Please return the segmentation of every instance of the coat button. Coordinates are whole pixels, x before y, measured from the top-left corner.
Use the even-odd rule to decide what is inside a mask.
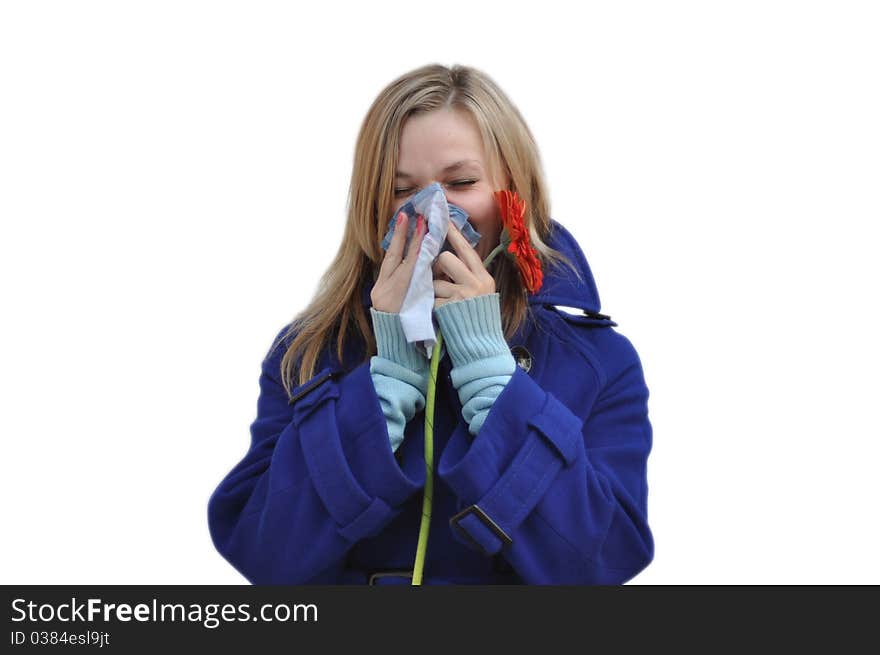
[[[518,366],[526,372],[530,370],[533,362],[532,357],[528,350],[524,346],[518,345],[511,348],[511,353],[516,361]]]

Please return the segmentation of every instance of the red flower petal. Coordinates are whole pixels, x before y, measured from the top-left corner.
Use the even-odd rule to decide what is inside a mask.
[[[513,255],[519,269],[526,288],[533,294],[539,290],[543,282],[543,275],[540,262],[536,252],[530,242],[530,236],[525,224],[526,202],[520,198],[516,192],[504,189],[496,191],[494,195],[500,211],[503,225],[509,235],[510,241],[507,251]]]

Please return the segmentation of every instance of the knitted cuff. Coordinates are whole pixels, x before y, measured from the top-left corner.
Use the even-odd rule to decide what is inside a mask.
[[[379,311],[371,307],[370,309],[377,346],[377,355],[420,373],[429,370],[428,360],[413,343],[408,342],[402,327],[399,314]]]
[[[434,310],[438,320],[453,366],[460,367],[475,361],[494,357],[505,354],[510,355],[510,350],[503,334],[500,309],[500,294],[496,292],[462,300],[444,303]]]

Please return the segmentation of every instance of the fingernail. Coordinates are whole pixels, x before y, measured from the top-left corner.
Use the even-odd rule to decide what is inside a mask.
[[[405,213],[401,212],[397,215],[396,225],[400,225],[402,221],[404,214]]]

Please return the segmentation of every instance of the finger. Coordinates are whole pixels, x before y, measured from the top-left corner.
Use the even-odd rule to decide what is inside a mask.
[[[447,234],[450,243],[466,267],[476,274],[485,269],[479,255],[451,220]]]
[[[395,225],[389,247],[384,257],[380,268],[379,279],[383,279],[392,273],[402,258],[403,247],[407,231],[408,217],[405,212],[399,212],[398,217],[398,221]]]
[[[417,220],[416,229],[411,240],[404,263],[411,266],[414,266],[417,259],[419,250],[426,230],[426,223],[422,215],[418,213]]]
[[[435,279],[444,279],[448,281],[453,281],[445,271],[440,263],[439,254],[432,265],[432,274]],[[450,255],[454,256],[450,251]],[[448,250],[443,252],[449,252]]]
[[[435,301],[432,309],[436,309],[441,306],[449,302],[453,302],[456,298],[449,297],[443,298],[445,297],[439,297],[435,296]]]
[[[474,275],[464,263],[450,251],[444,251],[437,257],[436,264],[438,273],[446,273],[454,283],[458,284],[467,285],[475,282]]]
[[[408,215],[404,212],[398,213],[399,221],[396,225],[393,234],[392,240],[388,252],[399,259],[403,259],[403,250],[408,231],[409,219]]]
[[[440,280],[434,280],[433,285],[435,298],[452,298],[456,291],[456,286],[451,282]]]

